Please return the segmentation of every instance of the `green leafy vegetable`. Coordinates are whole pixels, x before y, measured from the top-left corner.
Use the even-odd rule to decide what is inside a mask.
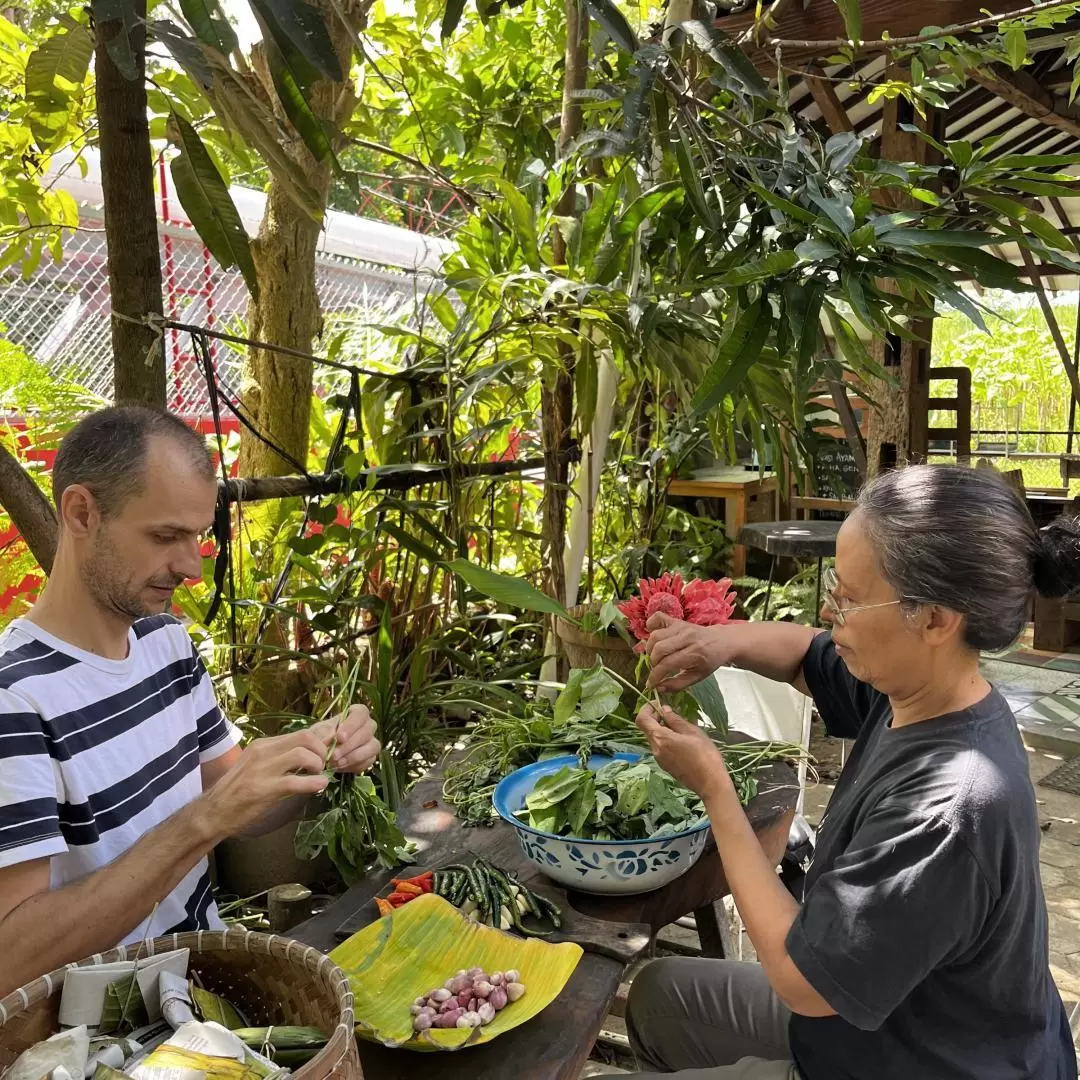
[[[686,831],[706,820],[704,807],[699,797],[676,781],[649,756],[637,762],[615,760],[594,771],[586,767],[568,766],[539,780],[518,815],[533,828],[563,836],[585,839],[618,840],[639,840]]]

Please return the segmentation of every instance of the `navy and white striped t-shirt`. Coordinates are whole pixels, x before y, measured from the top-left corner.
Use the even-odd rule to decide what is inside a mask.
[[[239,741],[239,733],[220,712],[208,674],[183,626],[170,615],[157,615],[137,620],[129,633],[129,652],[125,660],[109,660],[73,647],[20,618],[0,634],[0,867],[48,856],[52,889],[61,887],[109,864],[155,827],[203,793],[199,766],[223,754]],[[126,937],[124,942],[186,930],[222,928],[211,892],[208,863],[204,857],[159,905],[150,923],[145,920]]]

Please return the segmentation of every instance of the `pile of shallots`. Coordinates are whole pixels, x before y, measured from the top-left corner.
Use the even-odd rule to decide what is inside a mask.
[[[516,970],[486,974],[480,966],[467,970],[462,970],[446,982],[442,988],[432,990],[422,997],[417,997],[411,1007],[414,1031],[420,1032],[433,1028],[473,1028],[490,1023],[506,1005],[521,998],[526,989]]]

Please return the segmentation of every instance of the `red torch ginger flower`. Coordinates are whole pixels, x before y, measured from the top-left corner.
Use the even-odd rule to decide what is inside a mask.
[[[658,579],[641,579],[638,589],[639,595],[617,605],[628,621],[631,631],[640,642],[647,641],[649,634],[646,625],[651,615],[660,612],[672,618],[705,626],[729,623],[734,610],[736,598],[730,587],[731,579],[725,578],[720,581],[694,579],[684,585],[681,575],[666,573]],[[635,651],[640,651],[644,647],[639,645]]]

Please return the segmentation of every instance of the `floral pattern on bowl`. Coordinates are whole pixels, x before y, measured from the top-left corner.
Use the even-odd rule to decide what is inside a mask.
[[[522,807],[527,796],[541,777],[578,762],[575,756],[567,755],[542,760],[511,773],[500,782],[493,797],[496,810],[514,829],[523,854],[551,879],[567,888],[598,894],[636,894],[658,889],[685,873],[697,860],[704,849],[709,827],[707,821],[685,832],[649,840],[601,841],[562,837],[536,830],[515,817],[514,812]],[[593,755],[587,763],[595,771],[613,760],[637,761],[641,755],[619,754],[613,756]]]

